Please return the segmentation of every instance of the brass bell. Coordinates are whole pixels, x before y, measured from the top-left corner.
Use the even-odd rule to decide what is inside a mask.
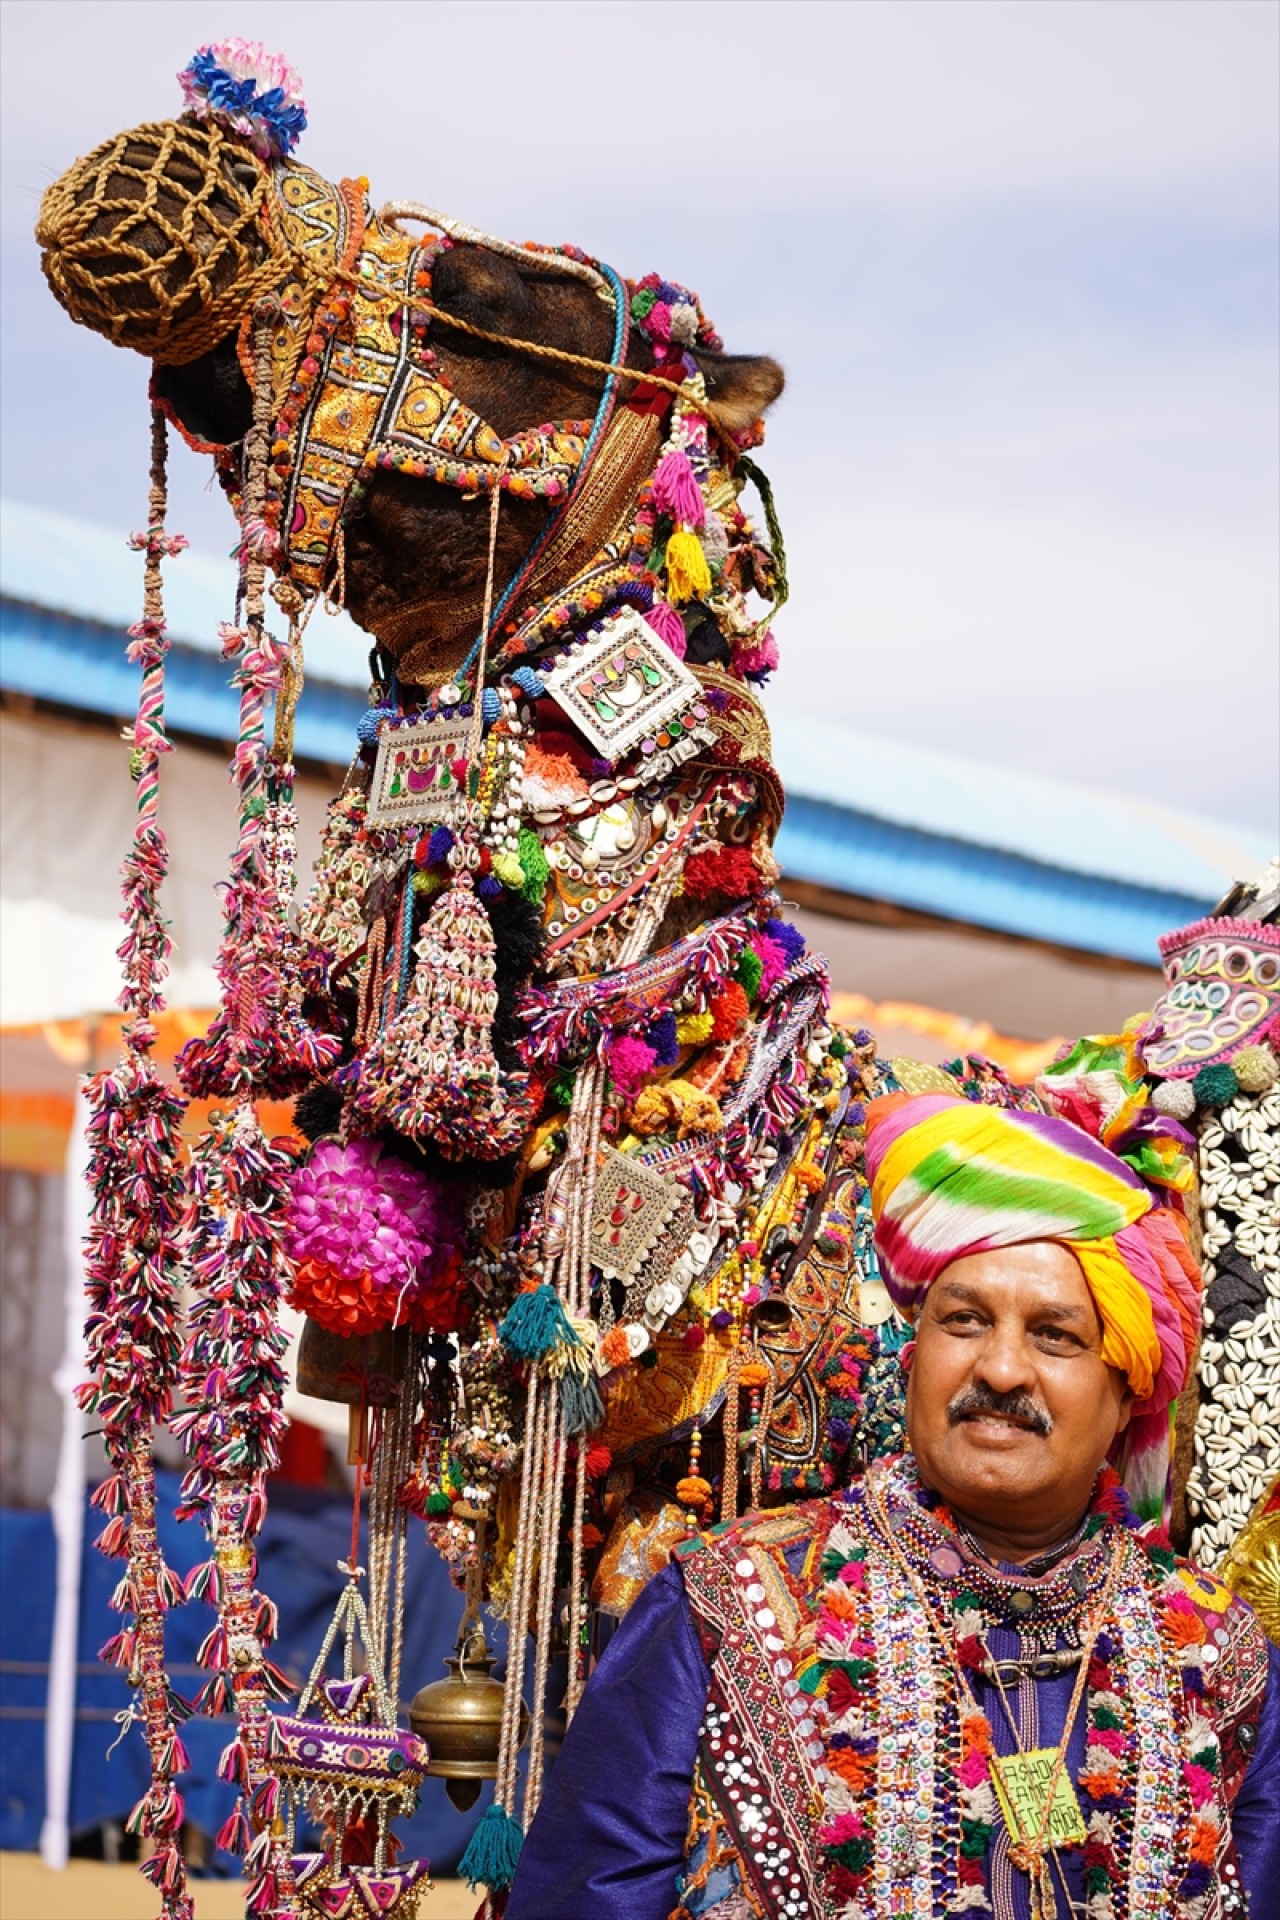
[[[789,1302],[780,1291],[765,1296],[750,1308],[750,1324],[763,1336],[783,1334],[789,1329],[793,1318],[793,1311]]]
[[[481,1781],[496,1777],[501,1733],[504,1687],[493,1675],[494,1660],[488,1649],[482,1625],[478,1621],[461,1635],[455,1653],[444,1660],[450,1676],[425,1685],[413,1698],[409,1717],[414,1732],[427,1742],[430,1755],[427,1773],[444,1778],[449,1799],[463,1812],[477,1800]],[[528,1713],[522,1702],[519,1740],[523,1741],[528,1728]]]

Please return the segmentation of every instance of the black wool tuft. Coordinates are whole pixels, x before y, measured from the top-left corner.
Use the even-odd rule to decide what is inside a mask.
[[[317,1080],[295,1099],[293,1110],[294,1123],[305,1138],[313,1142],[338,1131],[344,1100],[341,1092],[329,1083]]]

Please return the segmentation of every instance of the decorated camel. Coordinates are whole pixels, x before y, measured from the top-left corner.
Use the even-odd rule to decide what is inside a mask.
[[[652,274],[633,282],[569,247],[513,246],[407,201],[372,210],[366,181],[329,182],[289,157],[304,122],[295,75],[255,47],[204,48],[181,76],[186,112],[110,139],[49,188],[37,228],[49,285],[72,317],[153,360],[153,455],[143,614],[130,639],[143,679],[133,753],[139,824],[126,867],[126,1054],[93,1088],[95,1219],[89,1251],[91,1405],[105,1429],[114,1472],[98,1491],[127,1621],[110,1650],[138,1687],[155,1780],[137,1815],[167,1916],[191,1916],[179,1846],[182,1714],[164,1670],[163,1610],[184,1598],[156,1549],[150,1432],[167,1420],[192,1453],[184,1505],[208,1525],[212,1552],[185,1594],[216,1606],[199,1709],[237,1715],[223,1770],[242,1793],[220,1843],[246,1852],[253,1913],[415,1912],[425,1866],[397,1861],[389,1824],[429,1771],[496,1774],[496,1796],[463,1865],[500,1900],[540,1790],[548,1670],[566,1655],[571,1715],[591,1657],[595,1618],[619,1614],[686,1533],[747,1505],[821,1492],[900,1440],[904,1327],[875,1271],[861,1163],[864,1102],[899,1086],[1058,1109],[1127,1154],[1182,1209],[1199,1125],[1213,1303],[1201,1425],[1182,1424],[1178,1516],[1211,1559],[1228,1553],[1266,1489],[1265,1393],[1276,1383],[1275,1060],[1280,954],[1274,893],[1226,903],[1221,954],[1203,928],[1178,937],[1169,1012],[1109,1040],[1083,1042],[1033,1090],[975,1059],[940,1068],[878,1058],[873,1035],[830,1025],[825,965],[781,915],[772,845],[784,804],[759,693],[778,657],[770,620],[787,591],[781,535],[754,451],[784,376],[770,357],[727,354],[693,294]],[[216,1018],[166,1085],[150,1057],[168,947],[162,915],[163,620],[167,427],[212,459],[241,527],[234,613],[221,635],[241,698],[237,821]],[[253,1544],[282,1425],[282,1298],[307,1314],[298,1384],[350,1406],[358,1501],[368,1493],[369,1544],[297,1707],[268,1655],[273,1607],[256,1589]],[[456,1688],[484,1686],[483,1608],[515,1626],[494,1753],[451,1758],[447,1699],[425,1688],[409,1734],[397,1726],[405,1528],[420,1515],[465,1593]],[[312,610],[342,603],[372,638],[370,695],[306,901],[294,906],[291,731]],[[1220,977],[1254,998],[1207,1052],[1194,1038],[1219,1003],[1191,983]],[[1164,1502],[1172,1410],[1152,1408],[1145,1498]],[[296,1134],[268,1142],[254,1101],[293,1095]],[[189,1162],[177,1143],[184,1099],[218,1103]],[[296,1851],[300,1809],[327,1827],[322,1851]],[[530,1750],[520,1808],[515,1760],[527,1723]],[[1242,1549],[1242,1579],[1268,1549]]]

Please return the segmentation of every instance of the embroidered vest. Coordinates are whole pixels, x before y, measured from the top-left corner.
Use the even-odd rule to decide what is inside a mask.
[[[685,1586],[710,1669],[710,1687],[697,1758],[680,1900],[670,1920],[926,1920],[970,1908],[950,1871],[960,1827],[952,1765],[959,1717],[956,1684],[912,1589],[876,1536],[861,1487],[847,1497],[753,1515],[680,1551]],[[1251,1611],[1217,1581],[1180,1560],[1171,1577],[1203,1635],[1196,1655],[1173,1655],[1157,1630],[1151,1571],[1137,1543],[1115,1592],[1113,1640],[1131,1704],[1133,1803],[1156,1814],[1114,1816],[1116,1871],[1100,1914],[1111,1920],[1227,1919],[1245,1912],[1228,1818],[1252,1750],[1266,1684],[1267,1644]],[[853,1536],[867,1548],[861,1615],[853,1631],[874,1646],[873,1781],[855,1800],[826,1767],[830,1712],[811,1693],[815,1625],[829,1548]],[[1186,1839],[1191,1812],[1178,1733],[1179,1663],[1198,1665],[1205,1687],[1197,1709],[1217,1736],[1220,1758],[1208,1811],[1229,1833],[1197,1907],[1188,1903],[1199,1887]],[[865,1874],[857,1899],[833,1895],[819,1831],[832,1814],[825,1797],[834,1780],[838,1804],[865,1806],[869,1836]],[[898,1461],[884,1471],[900,1484],[907,1469]]]

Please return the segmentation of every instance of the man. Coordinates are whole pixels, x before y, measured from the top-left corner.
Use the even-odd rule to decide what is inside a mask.
[[[881,1916],[1191,1920],[1280,1915],[1280,1666],[1247,1606],[1171,1552],[1160,1527],[1139,1522],[1107,1457],[1122,1459],[1147,1497],[1163,1476],[1171,1404],[1188,1377],[1198,1325],[1198,1284],[1180,1221],[1124,1163],[1066,1122],[934,1096],[897,1096],[869,1110],[867,1164],[882,1276],[916,1330],[907,1394],[908,1450],[832,1500],[751,1516],[696,1544],[653,1581],[616,1636],[589,1685],[526,1843],[506,1920],[881,1920]]]

